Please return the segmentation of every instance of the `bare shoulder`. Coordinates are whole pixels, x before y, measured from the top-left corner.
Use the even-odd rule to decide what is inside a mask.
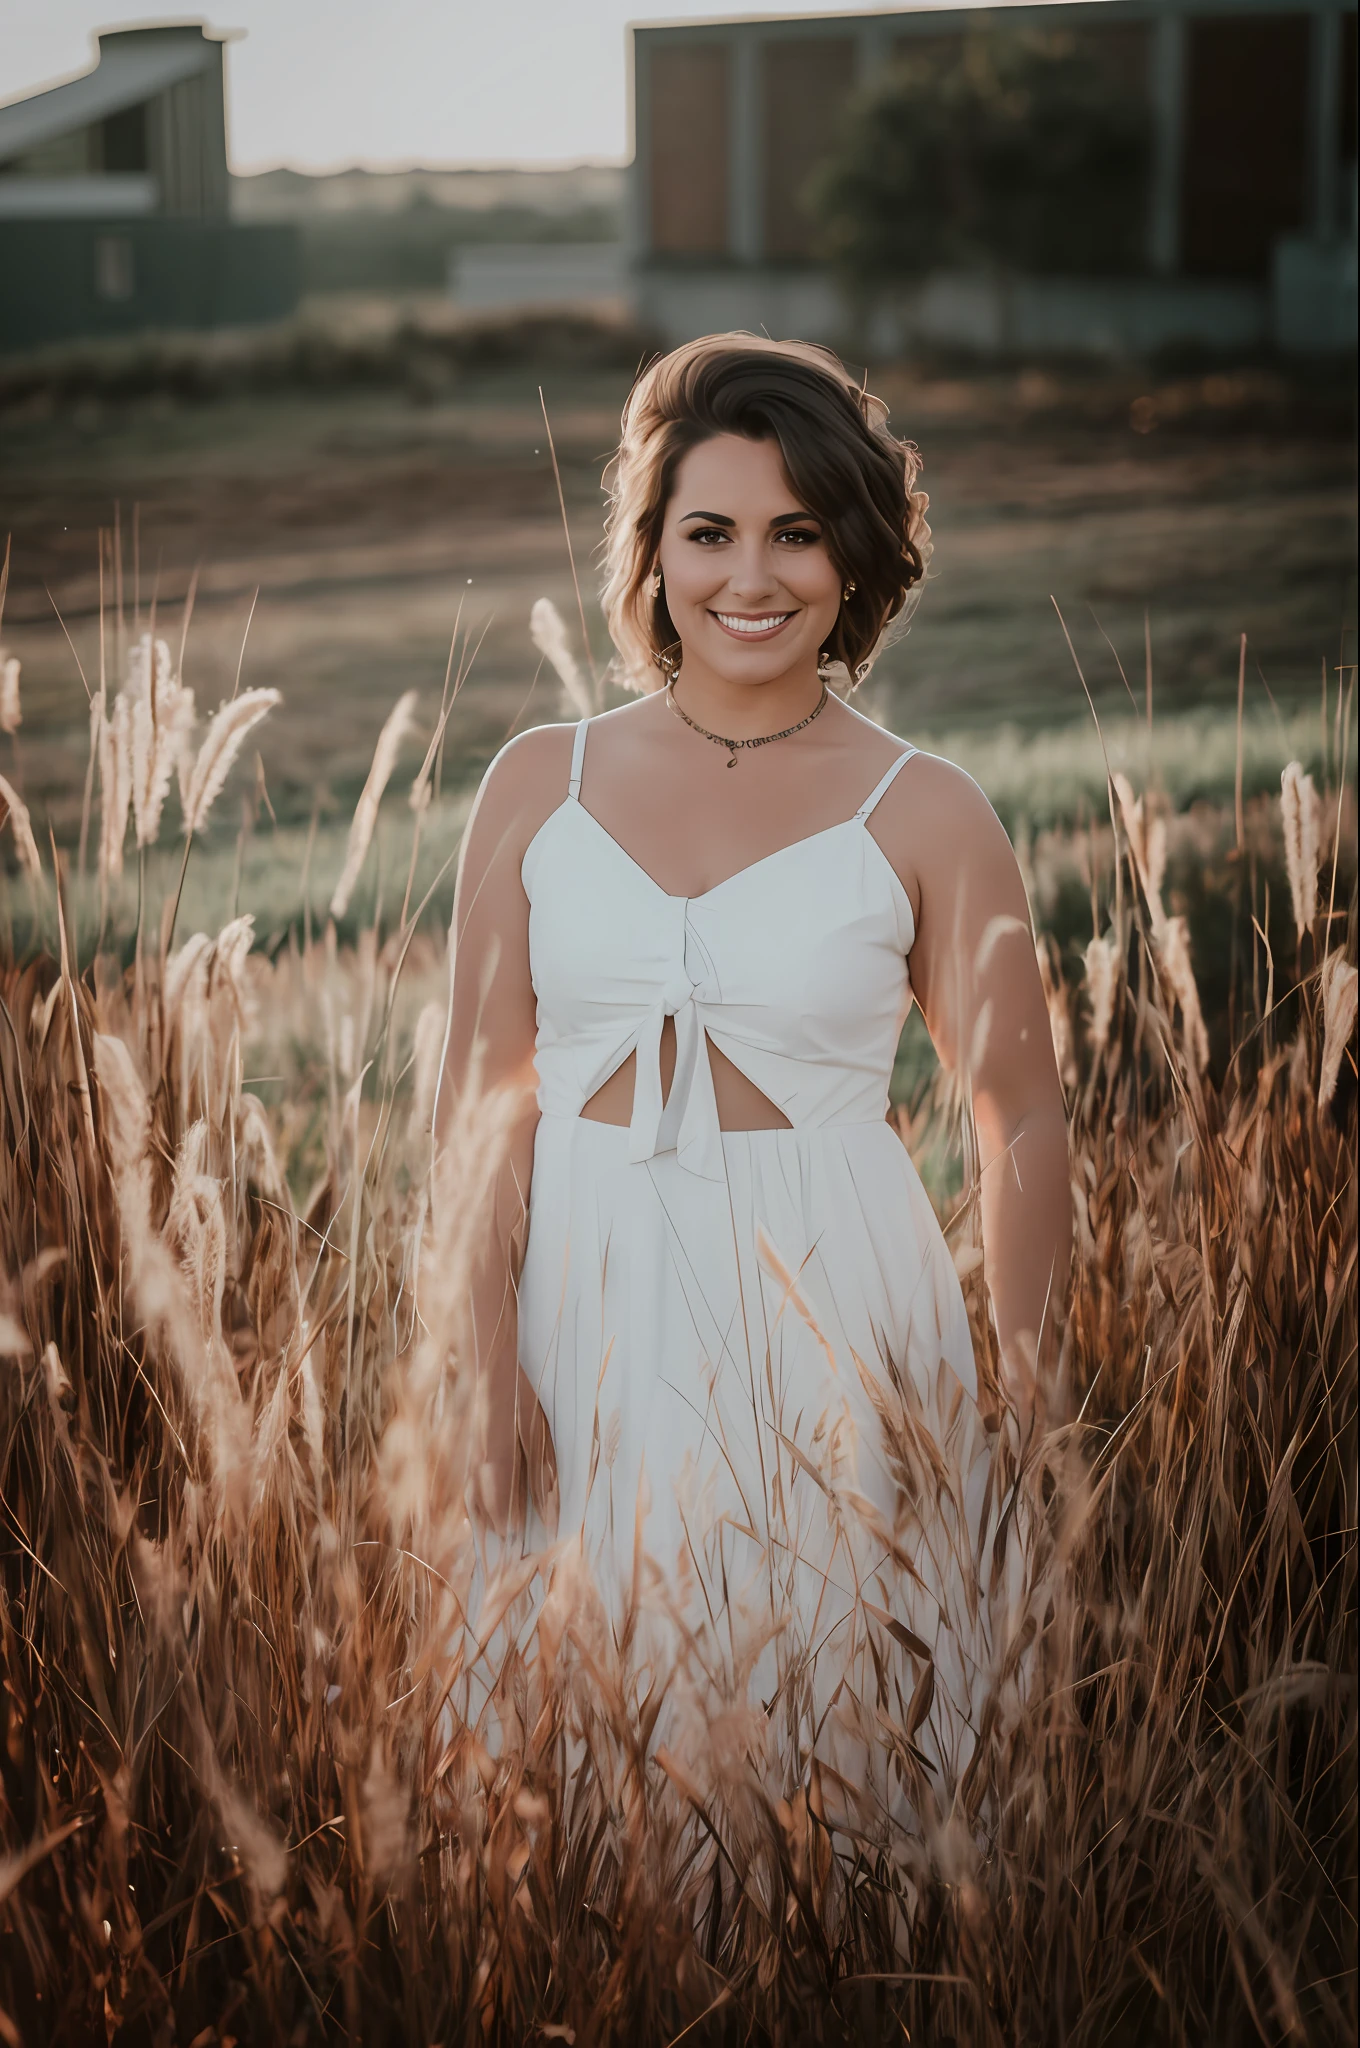
[[[935,880],[989,872],[1009,873],[1017,867],[1009,839],[984,791],[966,771],[942,757],[919,751],[894,779],[870,821],[875,834],[917,908]]]
[[[469,843],[481,843],[488,856],[493,848],[521,856],[536,832],[567,795],[575,726],[558,724],[528,730],[508,742],[493,759],[479,787],[467,828]]]
[[[991,804],[978,783],[965,770],[943,757],[918,751],[908,769],[897,779],[904,805],[929,824],[947,827],[952,823],[963,829],[978,828],[991,832],[1004,831]]]
[[[989,840],[998,834],[1005,839],[1004,829],[982,788],[966,771],[942,757],[918,750],[908,756],[909,764],[893,779],[874,815],[884,830],[897,839],[905,832],[943,836],[951,842],[960,834],[981,834]]]

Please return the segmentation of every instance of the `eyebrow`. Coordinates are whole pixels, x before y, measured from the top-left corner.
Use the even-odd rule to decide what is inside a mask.
[[[700,520],[726,528],[734,528],[737,522],[729,516],[707,511],[696,510],[680,516],[679,524],[694,520]],[[802,510],[796,510],[772,519],[768,525],[772,529],[801,521],[809,522],[820,526],[821,522],[815,514]]]

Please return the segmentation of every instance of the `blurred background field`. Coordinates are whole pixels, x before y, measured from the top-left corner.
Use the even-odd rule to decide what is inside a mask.
[[[435,304],[343,298],[314,302],[283,335],[69,346],[34,366],[0,366],[0,468],[13,556],[3,633],[24,674],[23,776],[31,808],[66,832],[85,763],[87,682],[99,670],[99,529],[120,525],[126,630],[151,616],[177,641],[187,589],[198,576],[185,676],[210,705],[243,679],[282,688],[286,699],[264,750],[270,798],[280,821],[308,816],[319,788],[343,803],[362,779],[384,707],[409,687],[434,711],[456,621],[480,644],[447,737],[445,788],[467,788],[511,729],[559,714],[555,677],[542,675],[527,630],[532,601],[549,594],[575,623],[575,600],[541,404],[551,420],[596,663],[609,655],[594,595],[604,467],[631,375],[649,340],[626,323],[565,317],[473,322]],[[897,729],[966,761],[1007,816],[1046,822],[1101,786],[1103,769],[1079,737],[1091,722],[1054,607],[1061,607],[1101,715],[1116,725],[1143,717],[1149,637],[1163,772],[1182,803],[1231,781],[1234,748],[1213,737],[1215,713],[1235,711],[1240,633],[1246,632],[1250,775],[1307,747],[1307,724],[1353,654],[1354,468],[1345,377],[1260,366],[1176,375],[1133,366],[986,367],[922,359],[870,365],[870,381],[923,452],[937,544],[930,580],[909,634],[883,658],[866,699]]]
[[[68,344],[0,365],[0,457],[13,550],[2,640],[21,663],[23,725],[0,749],[43,837],[49,823],[74,863],[101,651],[100,532],[104,532],[103,660],[116,687],[130,641],[153,622],[177,656],[193,587],[183,673],[205,713],[239,686],[278,688],[284,700],[252,742],[189,861],[178,929],[211,931],[244,910],[270,955],[323,929],[353,810],[382,722],[403,691],[417,692],[416,721],[339,935],[392,931],[408,898],[433,930],[451,909],[458,840],[476,782],[498,746],[524,726],[577,714],[529,636],[532,603],[551,596],[579,644],[574,555],[596,670],[609,662],[594,573],[603,511],[601,476],[631,377],[652,343],[628,318],[563,312],[472,318],[433,296],[320,294],[281,329]],[[1354,472],[1347,377],[1265,361],[1213,370],[1065,362],[989,365],[922,354],[867,366],[871,384],[924,454],[936,544],[929,582],[908,633],[887,651],[858,701],[894,730],[953,758],[978,778],[1020,846],[1036,914],[1072,975],[1094,928],[1088,876],[1108,854],[1107,766],[1174,813],[1170,884],[1188,923],[1215,1044],[1229,1039],[1228,990],[1251,915],[1278,948],[1288,942],[1288,886],[1267,860],[1245,913],[1233,848],[1238,759],[1245,805],[1276,795],[1291,758],[1334,786],[1354,758]],[[438,714],[454,642],[457,690],[417,851],[406,789]],[[916,1019],[905,1033],[894,1094],[912,1100],[934,1066]],[[131,865],[114,891],[111,931],[132,932],[140,883]],[[174,887],[177,851],[150,854],[149,900]],[[91,937],[95,895],[75,890],[76,925]],[[937,1189],[958,1184],[958,1155],[931,1169]],[[569,555],[551,456],[555,447],[571,535]],[[284,1101],[288,1076],[261,1084],[265,1100]]]
[[[595,594],[604,466],[646,336],[625,319],[561,314],[472,319],[428,298],[338,295],[314,300],[282,331],[70,345],[0,371],[0,445],[13,543],[2,638],[21,663],[23,724],[2,746],[40,834],[50,825],[76,868],[93,689],[102,659],[116,688],[130,642],[153,623],[177,657],[193,588],[182,673],[204,714],[239,687],[276,687],[283,700],[250,743],[187,866],[178,931],[212,931],[244,911],[269,956],[321,934],[378,731],[402,692],[417,692],[415,723],[381,808],[373,848],[338,926],[341,943],[397,931],[413,906],[432,935],[451,910],[459,836],[476,783],[496,748],[524,726],[578,714],[529,635],[534,600],[552,597],[579,647],[573,556],[596,670],[610,655]],[[1037,920],[1070,978],[1098,927],[1090,878],[1111,856],[1107,770],[1121,772],[1168,816],[1171,907],[1186,918],[1216,1056],[1233,1041],[1232,995],[1254,927],[1283,958],[1290,941],[1290,894],[1273,840],[1244,871],[1235,820],[1238,778],[1248,823],[1295,759],[1326,789],[1355,782],[1353,466],[1345,378],[1268,363],[1191,372],[1126,365],[950,363],[923,355],[867,369],[925,458],[937,547],[911,628],[884,656],[858,701],[869,714],[974,773],[1017,841]],[[153,904],[174,890],[180,853],[168,846],[113,885],[107,932],[129,945],[142,887]],[[447,689],[451,658],[457,688],[419,838],[406,794]],[[923,1026],[909,1020],[893,1086],[898,1101],[918,1100],[935,1067]],[[282,1107],[298,1092],[308,1053],[258,1063],[261,1099]],[[958,1189],[963,1162],[954,1149],[921,1162],[937,1195]],[[98,895],[73,878],[77,947],[94,939]],[[1353,803],[1346,799],[1338,874],[1342,904],[1353,886]],[[551,457],[555,448],[570,532],[569,552]]]

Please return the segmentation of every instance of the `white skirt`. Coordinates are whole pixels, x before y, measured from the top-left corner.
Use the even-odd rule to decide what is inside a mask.
[[[724,1134],[725,1185],[686,1172],[673,1152],[631,1164],[624,1127],[545,1115],[538,1126],[519,1308],[520,1360],[551,1424],[560,1481],[559,1567],[576,1593],[547,1603],[568,1631],[586,1581],[591,1612],[613,1638],[603,1652],[632,1661],[635,1697],[666,1695],[658,1734],[714,1764],[713,1727],[739,1717],[743,1764],[791,1791],[815,1762],[854,1807],[946,1811],[973,1749],[997,1654],[998,1610],[982,1590],[1000,1509],[992,1483],[992,1442],[976,1407],[973,1347],[960,1287],[935,1214],[905,1147],[888,1123]]]

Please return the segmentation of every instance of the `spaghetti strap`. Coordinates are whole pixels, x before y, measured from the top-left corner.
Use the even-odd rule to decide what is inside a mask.
[[[584,755],[589,719],[582,719],[576,726],[571,759],[568,795],[570,800],[578,801],[582,776]]]
[[[893,763],[866,800],[854,815],[855,820],[862,822],[866,821],[901,769],[920,750],[909,744]]]

